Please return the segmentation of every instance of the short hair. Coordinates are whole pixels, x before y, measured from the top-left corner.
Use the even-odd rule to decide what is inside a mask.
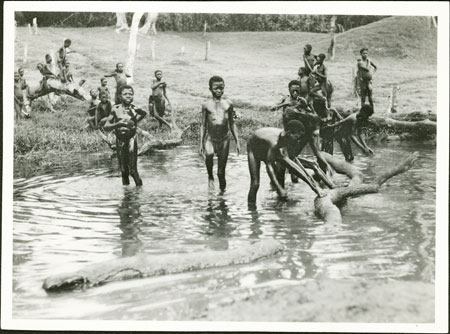
[[[52,60],[52,58],[50,54],[46,54],[45,56],[45,60],[48,61],[48,60]]]
[[[121,86],[120,89],[119,94],[122,94],[123,90],[128,89],[130,89],[133,93],[134,95],[134,90],[132,86],[128,85],[123,85],[125,86]]]
[[[103,95],[108,96],[108,93],[105,91],[100,91],[99,96],[101,97]]]
[[[20,66],[17,71],[18,72],[22,70],[23,70],[25,69],[21,66]]]
[[[154,74],[156,77],[156,75],[159,71],[162,75],[162,71],[160,70],[155,70]]]
[[[359,113],[362,115],[369,117],[372,115],[373,115],[374,111],[373,107],[369,104],[364,104],[361,108]]]
[[[224,79],[222,77],[218,76],[212,76],[209,80],[209,87],[211,88],[213,83],[216,82],[223,82],[224,84]]]
[[[100,80],[100,82],[103,82],[103,80],[107,80],[106,77],[102,77]]]
[[[116,70],[120,64],[121,65],[123,66],[123,63],[122,62],[118,62],[116,65]]]
[[[310,51],[312,50],[312,48],[311,44],[306,44],[305,47],[307,49]]]
[[[43,67],[44,65],[41,63],[37,63],[36,68],[39,68],[39,66]]]
[[[289,82],[288,87],[289,88],[294,85],[298,85],[299,86],[301,85],[300,81],[296,80],[293,80]]]
[[[368,51],[368,48],[366,47],[364,47],[360,49],[360,53],[361,55],[364,51]]]
[[[305,132],[305,128],[302,122],[298,120],[292,120],[288,122],[285,128],[285,131],[288,132],[300,134],[304,134]]]
[[[306,67],[301,67],[300,66],[299,71],[305,72],[306,71]]]
[[[97,93],[97,90],[93,88],[89,90],[89,93],[94,93],[92,92]]]
[[[19,73],[15,72],[14,74],[14,78],[19,78],[20,77]]]
[[[69,39],[65,39],[64,42],[64,44],[71,44],[71,40]]]
[[[326,59],[326,55],[322,53],[321,52],[318,56],[318,58],[322,59],[322,60]]]

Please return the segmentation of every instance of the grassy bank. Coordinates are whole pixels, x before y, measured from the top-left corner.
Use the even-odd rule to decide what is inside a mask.
[[[230,33],[209,33],[204,37],[199,33],[161,33],[154,37],[138,36],[139,46],[134,73],[135,103],[146,108],[148,96],[151,92],[150,84],[155,69],[161,69],[168,84],[168,94],[176,112],[176,122],[181,129],[187,129],[183,136],[186,144],[198,141],[200,105],[210,94],[208,90],[208,78],[213,75],[222,75],[226,84],[225,94],[233,101],[240,116],[238,123],[242,138],[246,138],[254,129],[263,126],[279,126],[280,115],[269,112],[269,107],[278,102],[281,96],[287,93],[287,82],[296,78],[304,43],[312,43],[314,53],[326,52],[329,44],[329,36],[325,34],[296,32],[234,32]],[[337,35],[335,60],[328,61],[330,78],[335,88],[333,104],[349,110],[358,103],[351,95],[352,89],[351,76],[361,46],[368,46],[371,54],[379,69],[374,78],[374,100],[377,114],[381,115],[386,112],[392,84],[399,84],[401,88],[398,98],[398,110],[404,112],[436,110],[436,30],[427,26],[427,18],[413,17],[392,17]],[[27,28],[17,28],[17,36],[15,44],[15,68],[22,66],[24,45],[28,45],[28,61],[24,66],[26,79],[31,83],[40,81],[40,73],[34,68],[38,62],[43,62],[45,54],[58,49],[64,38],[71,38],[73,49],[78,52],[70,55],[72,70],[76,79],[86,79],[85,90],[98,87],[100,78],[105,74],[113,70],[117,62],[126,62],[127,56],[128,34],[115,34],[113,27],[99,28],[42,28],[39,36],[30,36]],[[87,103],[68,98],[66,106],[60,105],[56,106],[57,113],[34,112],[31,120],[22,120],[14,127],[14,152],[16,161],[39,159],[44,160],[49,153],[69,154],[73,152],[109,152],[108,148],[97,133],[84,131]],[[171,134],[165,129],[157,129],[157,122],[147,117],[141,124],[142,128],[160,138],[170,138]],[[208,40],[212,43],[208,61],[204,60],[205,44]],[[151,47],[153,39],[156,46],[156,59],[152,60]],[[115,90],[115,80],[108,80],[111,92]],[[182,56],[179,51],[183,46],[185,52]]]

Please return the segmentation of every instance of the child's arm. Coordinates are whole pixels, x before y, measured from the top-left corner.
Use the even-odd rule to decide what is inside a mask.
[[[116,76],[116,72],[114,70],[114,72],[107,74],[104,75],[104,77],[115,77]]]
[[[199,149],[199,153],[203,158],[205,149],[204,148],[204,144],[206,136],[207,118],[207,111],[205,106],[203,104],[202,107],[201,116],[200,135]]]
[[[373,63],[370,59],[370,63],[374,68],[374,74],[377,70],[377,65],[376,67],[375,63]]]
[[[327,125],[323,128],[333,128],[341,125],[346,123],[350,121],[349,118],[349,117],[346,118],[341,120],[331,125]]]
[[[137,114],[136,120],[136,124],[140,122],[147,114],[148,113],[144,110],[140,108],[136,108],[135,111]]]
[[[329,109],[339,120],[339,121],[343,120],[343,118],[340,114],[335,108],[331,108]]]
[[[287,105],[290,105],[290,101],[285,102],[287,101],[285,100],[288,98],[284,97],[283,97],[279,103],[273,107],[269,109],[272,111],[278,110],[280,108]]]
[[[303,57],[304,63],[308,68],[311,73],[313,70],[310,65],[308,61],[305,56],[304,54]]]
[[[325,173],[329,173],[332,174],[332,169],[326,160],[321,153],[319,146],[320,134],[319,130],[315,130],[312,134],[309,143],[312,150],[318,161],[322,163],[325,167]]]
[[[166,88],[167,86],[165,85],[163,89],[163,95],[168,102],[170,106],[171,104],[169,98],[168,99]]]
[[[363,148],[363,152],[366,153],[370,154],[374,154],[373,150],[367,145],[364,138],[362,133],[361,128],[357,127],[356,130],[356,134],[357,138],[360,142]],[[354,139],[353,141],[355,142]]]
[[[122,126],[128,126],[128,123],[123,121],[124,120],[119,120],[118,122],[114,122],[115,117],[115,113],[116,112],[112,111],[105,124],[103,128],[104,128],[105,131],[110,131]]]
[[[237,128],[235,123],[234,116],[233,106],[230,102],[230,106],[228,109],[228,118],[230,130],[233,137],[236,143],[236,147],[237,155],[241,154],[240,153],[240,143],[239,141]]]
[[[166,84],[165,83],[164,81],[156,82],[158,81],[153,81],[152,90],[156,89],[157,88],[162,84]]]
[[[131,74],[125,73],[125,75],[127,78],[131,78],[133,76],[129,75]]]
[[[324,74],[323,75],[318,72],[317,70],[315,71],[314,72],[315,75],[323,79],[327,79],[327,73],[328,71],[326,66],[325,65],[321,65],[323,66],[323,70]]]

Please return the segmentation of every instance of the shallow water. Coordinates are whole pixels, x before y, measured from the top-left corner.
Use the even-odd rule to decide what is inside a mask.
[[[246,296],[258,287],[273,287],[307,279],[367,279],[390,278],[404,280],[434,281],[435,237],[435,176],[436,154],[434,145],[403,143],[375,148],[375,157],[357,156],[355,163],[369,179],[417,150],[421,152],[420,159],[411,170],[390,180],[379,193],[351,199],[342,207],[343,223],[338,225],[325,224],[314,215],[313,204],[314,193],[302,183],[294,184],[287,182],[289,200],[281,203],[270,188],[268,178],[263,168],[257,211],[248,211],[246,200],[249,183],[246,156],[231,154],[227,168],[228,187],[226,193],[208,192],[206,170],[193,147],[181,147],[139,158],[138,167],[144,182],[143,188],[121,185],[116,159],[98,156],[90,157],[70,169],[28,178],[19,178],[14,181],[13,318],[70,319],[186,319],[199,316],[202,310],[225,302],[232,296]],[[281,255],[253,263],[152,278],[115,282],[97,288],[59,294],[48,294],[40,287],[47,276],[79,269],[88,264],[138,253],[160,254],[229,249],[263,238],[275,238],[287,247]],[[338,183],[345,183],[345,177],[338,177]]]

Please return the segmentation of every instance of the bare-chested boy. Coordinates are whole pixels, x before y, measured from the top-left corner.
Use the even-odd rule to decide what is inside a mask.
[[[137,169],[137,161],[138,149],[137,142],[135,137],[137,129],[137,124],[145,117],[146,113],[144,110],[136,107],[132,104],[134,95],[134,91],[132,87],[127,85],[121,86],[119,93],[122,102],[113,106],[110,115],[105,123],[104,128],[106,131],[115,130],[116,140],[116,149],[122,176],[122,181],[123,185],[129,185],[129,175],[131,175],[135,182],[136,186],[141,186],[142,182]]]
[[[359,83],[360,89],[361,106],[365,104],[366,96],[368,99],[369,103],[373,108],[372,91],[372,75],[377,71],[377,67],[368,57],[368,48],[362,48],[360,51],[361,58],[357,60],[357,78]]]
[[[318,55],[317,60],[313,69],[312,73],[317,81],[317,84],[313,87],[312,87],[310,91],[311,95],[317,98],[322,99],[327,101],[328,109],[330,106],[331,102],[330,100],[331,98],[328,93],[330,84],[328,78],[328,70],[324,62],[326,57],[323,53]],[[317,91],[321,91],[322,95],[318,94]]]
[[[247,149],[249,170],[251,178],[250,189],[248,195],[248,203],[253,205],[256,201],[257,192],[259,188],[260,180],[260,169],[261,161],[265,162],[268,175],[280,198],[286,199],[287,195],[284,186],[284,169],[281,176],[280,168],[287,169],[308,184],[311,188],[318,196],[322,197],[323,193],[316,182],[311,178],[304,168],[293,161],[289,158],[290,152],[296,148],[298,144],[306,134],[304,126],[299,120],[289,121],[284,130],[276,128],[263,128],[256,130],[247,142]]]
[[[163,118],[165,115],[166,108],[165,105],[165,101],[167,100],[170,106],[170,102],[167,96],[167,86],[166,82],[162,78],[163,74],[161,70],[154,71],[155,77],[152,82],[152,93],[149,98],[149,109],[152,114],[158,121],[161,126],[164,122]]]
[[[75,51],[70,49],[71,44],[71,40],[69,39],[65,39],[64,42],[63,46],[59,49],[58,53],[58,57],[57,64],[60,70],[60,71],[66,66],[67,58],[67,54],[77,52]]]
[[[306,74],[308,77],[313,70],[315,62],[317,58],[318,57],[311,53],[312,51],[312,47],[310,44],[306,44],[304,47],[304,51],[303,58]]]
[[[313,100],[313,107],[318,116],[320,117],[321,121],[320,135],[321,141],[321,151],[331,154],[333,154],[334,146],[334,133],[335,129],[327,126],[331,125],[343,119],[341,115],[333,108],[327,108],[325,101],[317,99]]]
[[[20,74],[18,73],[14,73],[14,100],[15,116],[17,120],[21,116],[25,116],[23,117],[27,118],[31,117],[29,113],[27,112],[25,104],[24,94],[24,90],[27,86],[24,87],[22,82],[20,80]]]
[[[74,82],[72,74],[70,71],[70,63],[66,58],[64,65],[61,70],[59,76],[59,77],[62,83],[72,83]]]
[[[107,79],[104,77],[100,79],[101,85],[97,90],[100,98],[101,93],[105,92],[107,95],[107,99],[110,100],[110,94],[109,90],[107,86]]]
[[[365,154],[374,154],[373,150],[369,147],[367,145],[362,135],[362,128],[368,124],[368,118],[374,113],[372,105],[364,104],[358,112],[350,115],[332,125],[328,125],[327,128],[336,128],[334,136],[340,145],[342,153],[343,153],[346,161],[351,162],[354,160],[351,145],[352,140]]]
[[[288,106],[294,106],[298,105],[298,98],[300,97],[301,83],[297,80],[293,80],[289,82],[288,87],[289,93],[286,97],[285,95],[278,104],[271,108],[271,111],[274,111],[282,107],[283,115],[285,111]]]
[[[305,67],[300,67],[298,71],[298,77],[297,81],[300,83],[300,91],[299,96],[304,98],[306,101],[310,102],[310,98],[309,95],[311,88],[311,80],[309,76],[307,75],[307,71]]]
[[[99,94],[100,100],[100,101],[96,107],[95,110],[94,115],[88,118],[87,122],[92,129],[98,129],[102,130],[103,127],[105,123],[111,112],[112,108],[111,102],[109,101],[107,92],[103,91]]]
[[[104,75],[104,77],[113,77],[116,81],[115,103],[115,104],[119,104],[121,102],[120,99],[121,94],[120,96],[121,87],[127,85],[127,78],[128,78],[132,77],[124,71],[124,67],[122,63],[117,63],[116,65],[116,69],[114,72]]]
[[[217,175],[219,180],[220,190],[224,191],[226,187],[225,171],[229,152],[230,141],[229,134],[230,131],[236,143],[237,155],[240,151],[240,147],[237,129],[235,123],[232,103],[228,99],[222,98],[225,86],[223,78],[216,76],[212,76],[209,81],[209,88],[212,94],[212,98],[205,101],[202,105],[202,115],[200,133],[199,153],[205,157],[205,163],[207,168],[209,184],[210,189],[214,187],[213,166],[213,158],[215,153],[218,158],[218,164]]]

